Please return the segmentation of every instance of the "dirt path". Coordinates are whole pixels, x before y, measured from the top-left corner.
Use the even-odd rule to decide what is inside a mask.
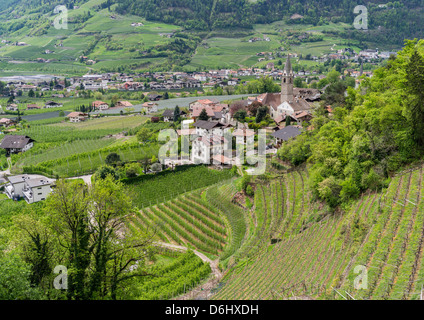
[[[211,290],[217,286],[223,275],[219,269],[219,258],[213,261],[202,253],[195,250],[192,251],[203,261],[209,264],[211,268],[213,277],[209,279],[206,283],[202,283],[192,290],[184,295],[174,298],[174,300],[205,300],[209,299],[212,295]],[[172,250],[183,251],[187,251],[188,249],[187,247],[176,245],[160,242],[155,242],[155,244],[164,247],[168,248]]]
[[[8,167],[9,168],[4,171],[0,171],[0,176],[3,176],[10,175],[10,170],[12,165],[11,164],[11,158],[7,158]]]
[[[70,180],[81,179],[89,186],[91,185],[91,181],[92,175],[84,175],[86,176],[81,176],[68,178],[65,180]]]

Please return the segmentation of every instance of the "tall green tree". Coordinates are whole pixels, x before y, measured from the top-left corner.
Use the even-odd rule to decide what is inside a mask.
[[[178,105],[177,105],[174,110],[173,119],[174,123],[177,123],[180,119],[180,109]]]
[[[199,115],[198,120],[202,120],[206,121],[210,118],[209,117],[207,113],[206,109],[202,109],[201,113]]]
[[[406,110],[411,127],[414,140],[420,147],[424,147],[424,58],[415,50],[412,55],[409,62],[406,67],[406,91],[409,95],[406,106]]]

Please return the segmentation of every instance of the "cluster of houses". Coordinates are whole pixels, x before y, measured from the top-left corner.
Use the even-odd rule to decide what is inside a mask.
[[[208,89],[216,87],[236,86],[241,83],[241,77],[252,76],[257,78],[269,76],[276,80],[282,79],[284,70],[279,70],[273,62],[269,62],[265,68],[241,68],[237,70],[226,69],[190,72],[146,72],[134,74],[120,73],[87,74],[79,77],[61,78],[57,78],[53,85],[44,79],[31,79],[30,81],[18,80],[14,80],[7,82],[7,87],[13,95],[17,96],[19,91],[27,92],[31,90],[36,91],[61,91],[74,92],[82,89],[94,91],[101,90],[142,91],[159,91],[203,89]],[[356,62],[363,61],[361,62],[371,61],[375,59],[386,59],[396,52],[380,52],[377,50],[366,50],[362,51],[358,54],[349,48],[341,49],[334,53],[312,58],[323,62],[333,59],[351,59]],[[294,75],[300,77],[313,76],[324,76],[319,74],[318,71],[300,71]],[[260,52],[256,55],[262,60],[270,59],[273,52]],[[291,55],[297,58],[297,53]],[[350,72],[354,77],[356,72]],[[183,93],[178,92],[179,96]],[[142,83],[139,79],[143,79]]]
[[[177,130],[178,135],[183,136],[189,135],[191,139],[192,150],[189,162],[198,163],[218,164],[223,166],[238,165],[240,160],[237,154],[238,150],[233,150],[233,138],[229,139],[224,133],[226,129],[231,129],[237,146],[254,144],[256,132],[231,118],[229,105],[207,99],[201,99],[189,104],[188,112],[181,110],[179,116],[192,124],[192,129]],[[294,75],[291,64],[290,57],[288,57],[282,76],[280,93],[267,93],[244,100],[247,106],[256,101],[269,108],[269,113],[275,122],[275,126],[271,128],[271,135],[275,140],[274,146],[278,147],[284,142],[294,138],[301,134],[303,129],[301,124],[312,119],[312,103],[320,99],[320,92],[312,89],[304,89],[294,88]],[[5,192],[10,199],[17,200],[21,198],[25,199],[28,203],[32,203],[44,200],[51,192],[52,181],[44,177],[24,175],[7,177],[7,183],[4,187]],[[0,148],[5,149],[8,155],[27,151],[33,147],[34,141],[29,136],[14,135],[6,135],[0,144]],[[88,118],[88,114],[81,112],[72,112],[67,116],[70,122],[81,122]],[[163,112],[163,121],[170,122],[174,120],[174,110],[168,109]],[[108,104],[101,101],[94,101],[92,105],[98,109],[108,108]],[[143,106],[150,110],[157,112],[157,104],[153,102],[146,102]],[[208,120],[199,119],[202,112],[207,114]],[[118,101],[119,106],[130,106],[124,101]],[[287,118],[294,123],[293,125],[287,125]],[[0,124],[9,122],[5,119],[1,119]]]
[[[43,105],[45,106],[41,106],[36,104],[27,104],[26,106],[26,110],[32,110],[54,108],[58,108],[63,107],[63,104],[59,102],[52,101],[48,101]],[[16,101],[15,103],[11,103],[7,105],[5,109],[8,111],[17,111],[20,109]]]
[[[194,129],[177,130],[178,135],[190,135],[192,142],[192,151],[190,161],[194,163],[219,163],[225,165],[237,164],[238,156],[233,160],[233,154],[224,154],[223,150],[231,150],[233,146],[227,145],[233,142],[228,141],[223,133],[225,129],[233,129],[232,135],[236,140],[236,145],[245,145],[254,142],[256,133],[231,117],[228,105],[207,99],[195,101],[189,105],[188,114],[180,110],[180,116],[191,122]],[[271,135],[274,139],[274,147],[278,148],[285,142],[302,134],[303,124],[311,122],[313,105],[314,101],[319,101],[321,94],[320,90],[310,89],[294,88],[294,75],[289,56],[283,71],[281,93],[268,93],[242,100],[246,107],[256,101],[269,108],[269,113],[275,122],[275,126],[267,128],[271,131]],[[174,110],[167,109],[162,113],[165,122],[174,120]],[[198,119],[202,112],[207,114],[208,120]]]
[[[351,60],[355,62],[361,61],[364,62],[372,62],[383,59],[389,59],[391,55],[396,56],[398,52],[391,52],[387,51],[381,52],[377,49],[369,49],[363,50],[358,53],[356,53],[353,49],[349,48],[343,48],[345,49],[340,49],[333,53],[323,55],[320,57],[312,56],[312,59],[321,62],[325,62],[329,60]]]

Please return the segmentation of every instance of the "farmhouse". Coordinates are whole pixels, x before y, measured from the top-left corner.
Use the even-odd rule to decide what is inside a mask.
[[[163,121],[166,122],[173,122],[174,118],[174,110],[170,109],[166,109],[163,113],[162,115],[163,117]]]
[[[94,101],[92,104],[93,107],[98,110],[107,110],[109,107],[110,106],[106,103],[102,101]]]
[[[284,128],[273,133],[272,134],[272,135],[275,139],[276,146],[277,145],[281,146],[282,143],[296,137],[301,134],[301,131],[299,126],[288,126]]]
[[[144,111],[147,113],[153,113],[158,112],[158,105],[157,103],[149,102],[145,102],[142,106]]]
[[[128,101],[118,101],[115,106],[116,107],[122,108],[131,107],[133,106],[132,103],[131,103]]]
[[[27,110],[35,110],[40,109],[40,106],[39,106],[35,104],[28,104],[27,106]]]
[[[155,94],[150,94],[147,96],[150,101],[159,101],[162,97],[161,95]]]
[[[193,120],[197,120],[204,108],[210,120],[223,120],[227,109],[228,105],[221,104],[205,105],[201,105],[197,104],[192,106],[191,117]]]
[[[5,149],[8,155],[21,152],[25,152],[33,147],[34,140],[27,136],[15,135],[6,135],[2,141],[0,145],[0,149],[1,148]]]
[[[63,104],[62,103],[58,103],[53,101],[49,101],[45,104],[44,108],[56,108],[63,107]]]
[[[88,116],[88,114],[80,112],[73,112],[68,115],[67,116],[70,122],[75,123],[81,122],[86,120]]]
[[[11,111],[18,111],[18,105],[16,104],[10,104],[6,106],[6,110]]]
[[[193,111],[194,108],[204,108],[210,106],[212,106],[218,104],[218,102],[207,99],[202,99],[204,100],[198,100],[193,102],[189,104],[189,110],[190,112]]]
[[[2,127],[6,128],[11,126],[15,124],[16,124],[16,122],[10,119],[6,118],[2,118],[1,120],[0,118],[0,128]]]

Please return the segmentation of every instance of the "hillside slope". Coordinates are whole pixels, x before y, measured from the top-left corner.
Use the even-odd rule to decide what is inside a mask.
[[[420,37],[424,28],[421,17],[423,13],[423,1],[402,1],[386,8],[377,6],[384,1],[366,1],[369,11],[370,30],[364,32],[353,29],[355,1],[341,1],[323,0],[307,1],[303,0],[291,1],[262,0],[253,2],[244,0],[173,1],[81,0],[53,1],[29,0],[7,0],[0,3],[0,36],[9,43],[0,44],[0,67],[6,74],[35,73],[53,73],[67,75],[83,74],[90,70],[118,72],[138,70],[179,70],[190,71],[208,68],[232,68],[256,66],[258,62],[257,52],[273,52],[275,59],[281,58],[282,52],[279,48],[290,49],[300,55],[310,54],[319,56],[334,49],[333,44],[344,49],[347,40],[354,49],[370,47],[392,50],[401,46],[406,38]],[[292,30],[300,33],[315,33],[324,39],[316,43],[290,47],[287,38]],[[68,29],[57,30],[52,26],[56,16],[53,11],[56,5],[66,5],[69,13]],[[97,63],[88,65],[80,60],[81,55]],[[271,40],[251,43],[247,40],[253,37]],[[48,60],[51,63],[33,64],[41,59]],[[16,42],[25,42],[27,46],[16,46]],[[293,13],[302,18],[291,19]],[[310,61],[303,62],[307,66]]]
[[[307,171],[292,172],[263,185],[257,185],[255,197],[255,209],[250,213],[255,222],[255,230],[252,237],[245,242],[240,250],[243,254],[238,262],[224,278],[214,299],[353,299],[419,299],[420,289],[424,282],[423,276],[424,208],[422,181],[423,166],[401,173],[394,177],[389,187],[380,193],[372,192],[366,193],[345,212],[340,214],[325,213],[313,202],[306,183],[308,175]],[[355,287],[355,279],[364,272],[365,267],[368,277],[367,289]],[[272,244],[271,239],[281,239],[278,243]]]

